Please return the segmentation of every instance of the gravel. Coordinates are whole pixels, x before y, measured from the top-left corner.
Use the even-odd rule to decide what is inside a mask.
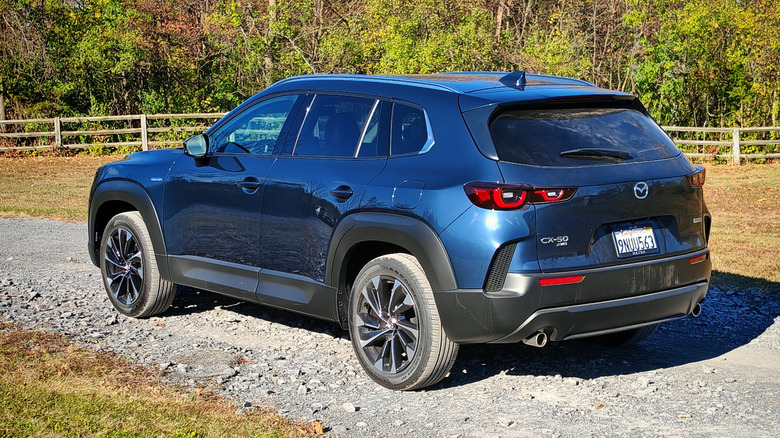
[[[325,426],[327,436],[359,437],[370,436],[455,437],[714,436],[744,437],[775,436],[780,427],[780,294],[763,294],[748,290],[710,290],[701,316],[666,324],[644,342],[627,348],[608,348],[581,341],[553,343],[542,349],[518,345],[463,345],[450,375],[437,386],[414,392],[396,392],[382,388],[365,376],[353,353],[348,337],[337,325],[184,287],[168,312],[160,316],[141,320],[124,317],[113,310],[102,286],[99,270],[92,265],[86,250],[86,225],[27,219],[0,219],[0,317],[29,327],[60,332],[81,345],[100,351],[114,351],[165,372],[166,380],[193,390],[198,385],[209,385],[236,402],[237,413],[259,406],[276,408],[280,414],[300,421],[318,420]]]

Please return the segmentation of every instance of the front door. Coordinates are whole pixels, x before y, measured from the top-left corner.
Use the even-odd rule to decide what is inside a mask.
[[[203,158],[181,157],[170,170],[165,188],[164,217],[164,234],[171,272],[174,281],[196,287],[202,287],[248,299],[254,299],[260,265],[260,227],[265,178],[277,155],[274,150],[284,131],[298,95],[289,95],[266,99],[239,112],[209,134],[209,155]]]

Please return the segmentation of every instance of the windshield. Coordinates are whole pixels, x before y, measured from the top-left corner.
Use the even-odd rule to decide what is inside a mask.
[[[649,161],[678,156],[680,152],[669,138],[654,121],[639,111],[622,108],[572,108],[568,109],[536,109],[507,111],[499,115],[489,126],[499,160],[523,164],[546,166],[572,166],[603,163],[604,161],[621,162]]]

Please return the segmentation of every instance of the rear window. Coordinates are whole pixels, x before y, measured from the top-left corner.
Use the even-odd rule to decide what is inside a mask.
[[[681,153],[658,125],[639,111],[623,108],[572,108],[568,109],[529,109],[507,111],[499,115],[489,126],[499,160],[523,164],[546,166],[572,166],[603,163],[605,159],[611,162],[629,162],[657,160],[676,156]],[[605,156],[598,156],[605,151]]]

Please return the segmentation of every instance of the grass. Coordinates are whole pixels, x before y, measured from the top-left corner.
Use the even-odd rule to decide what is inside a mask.
[[[710,245],[714,269],[713,280],[719,286],[736,288],[745,287],[780,293],[780,164],[752,164],[740,166],[722,165],[708,165],[707,181],[704,186],[706,201],[713,217]]]
[[[89,190],[96,170],[100,165],[123,158],[117,155],[95,156],[81,154],[69,157],[45,156],[32,156],[8,158],[0,156],[0,217],[41,217],[72,222],[86,221]]]
[[[71,345],[62,336],[52,333],[24,330],[0,321],[0,436],[29,436],[178,437],[286,437],[311,436],[322,431],[318,423],[302,425],[256,409],[244,414],[237,413],[235,405],[206,391],[183,394],[175,388],[160,382],[158,373],[131,363],[126,359],[113,354],[100,354]]]

